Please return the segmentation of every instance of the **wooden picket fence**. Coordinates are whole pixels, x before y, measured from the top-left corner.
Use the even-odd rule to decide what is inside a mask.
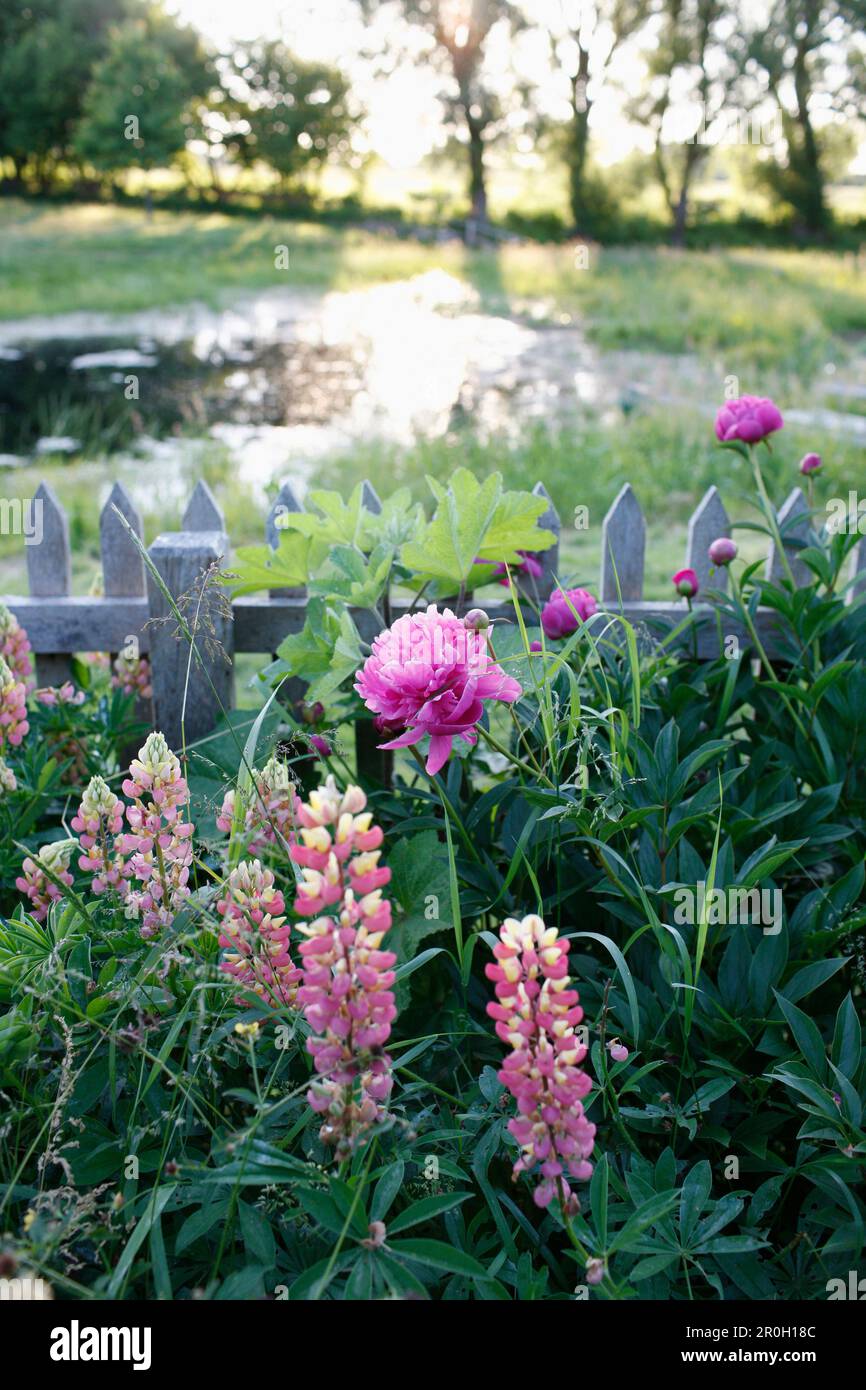
[[[305,590],[275,590],[268,594],[238,597],[229,604],[219,584],[201,586],[202,571],[228,563],[230,547],[224,517],[206,483],[197,484],[182,519],[181,531],[157,535],[148,552],[157,573],[176,600],[191,594],[196,629],[207,636],[197,645],[208,674],[191,658],[188,642],[178,638],[170,607],[116,512],[120,512],[140,538],[143,534],[141,518],[125,489],[117,482],[101,512],[100,529],[104,593],[101,597],[72,595],[69,521],[51,488],[43,481],[33,499],[42,503],[42,542],[25,546],[30,595],[1,598],[27,630],[35,656],[39,684],[57,685],[69,677],[72,654],[121,651],[133,637],[151,661],[154,723],[174,746],[180,745],[182,693],[187,686],[185,734],[188,744],[211,732],[221,709],[234,706],[234,655],[243,652],[272,655],[286,635],[302,630],[308,601]],[[622,613],[635,625],[681,622],[686,600],[644,601],[645,522],[633,489],[624,485],[603,520],[599,598],[602,609]],[[725,589],[729,575],[722,569],[711,572],[707,549],[713,538],[730,534],[730,523],[717,488],[711,486],[690,519],[684,565],[695,570],[701,585]],[[808,508],[801,489],[795,487],[779,513],[779,524],[796,581],[804,585],[812,576],[789,543],[808,534]],[[527,589],[535,600],[546,598],[555,586],[561,522],[542,483],[533,489],[549,503],[538,524],[557,534],[557,543],[542,556],[543,573]],[[376,735],[368,720],[356,724],[358,763],[372,774],[387,778],[389,759],[375,752]],[[276,520],[281,513],[303,509],[290,483],[283,484],[264,525],[266,541],[275,547],[279,536]],[[700,624],[696,642],[699,658],[712,659],[720,653],[715,619]],[[770,656],[776,651],[773,611],[758,609],[757,628]],[[376,634],[376,618],[367,610],[352,610],[361,638],[369,643]],[[866,588],[866,539],[854,553],[852,577]],[[509,600],[484,604],[492,619],[514,620]],[[774,546],[766,559],[766,576],[777,579],[783,568]],[[375,512],[382,506],[371,484],[364,483],[365,505]],[[749,636],[726,621],[725,633],[732,629],[744,647]],[[392,618],[406,609],[398,598],[389,605]],[[712,619],[710,605],[695,605]]]

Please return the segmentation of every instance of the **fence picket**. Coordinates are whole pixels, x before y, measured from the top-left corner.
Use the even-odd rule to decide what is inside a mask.
[[[42,480],[34,495],[34,520],[41,512],[41,537],[38,544],[29,542],[25,548],[30,593],[35,598],[50,598],[69,595],[71,591],[71,555],[68,522],[65,511],[50,486]],[[37,682],[41,685],[58,686],[71,677],[71,655],[62,651],[37,652],[35,660]]]
[[[601,602],[608,604],[617,604],[620,596],[627,601],[641,600],[643,592],[645,552],[645,523],[642,511],[630,484],[625,483],[607,513],[602,524],[602,548],[600,590]]]
[[[809,583],[814,577],[811,571],[797,556],[797,549],[788,543],[792,539],[807,541],[809,532],[809,508],[805,497],[800,487],[794,487],[777,513],[777,521],[795,584],[799,587]],[[774,542],[765,566],[765,577],[772,582],[778,584],[787,578],[782,558]]]
[[[182,532],[226,532],[226,524],[224,515],[207,483],[202,478],[197,484],[190,498],[182,519],[181,528]]]
[[[539,480],[532,489],[534,495],[547,501],[547,508],[538,519],[537,525],[541,528],[553,532],[556,538],[554,544],[547,550],[540,553],[538,557],[542,572],[536,579],[525,577],[518,571],[517,583],[520,590],[527,593],[531,597],[543,601],[548,598],[555,587],[558,572],[561,525],[559,515],[543,483]]]
[[[730,537],[730,522],[717,488],[713,484],[707,491],[689,521],[686,560],[686,566],[694,570],[698,578],[700,593],[710,586],[726,592],[728,585],[728,570],[724,567],[713,567],[708,554],[709,545],[718,537]]]

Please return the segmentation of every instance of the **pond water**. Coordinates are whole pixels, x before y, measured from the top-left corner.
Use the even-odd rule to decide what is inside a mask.
[[[241,480],[260,486],[287,469],[302,477],[318,458],[375,438],[403,444],[469,423],[481,434],[517,433],[535,418],[561,424],[588,406],[612,420],[644,401],[691,406],[705,400],[710,411],[718,391],[719,368],[696,358],[637,352],[600,353],[588,341],[580,324],[539,305],[539,321],[482,313],[474,290],[445,272],[435,271],[411,279],[356,291],[312,294],[270,289],[219,311],[199,305],[127,315],[75,314],[0,323],[0,463],[11,468],[40,456],[135,455],[168,478],[182,455],[188,460],[189,437],[212,438],[228,446]],[[848,411],[819,410],[811,419],[866,439],[866,418]]]

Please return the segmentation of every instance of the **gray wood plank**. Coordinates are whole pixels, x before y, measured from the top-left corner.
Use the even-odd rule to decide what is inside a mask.
[[[728,571],[724,566],[714,567],[708,555],[709,546],[716,539],[730,536],[730,522],[717,488],[713,484],[707,491],[689,520],[686,559],[686,567],[694,570],[698,577],[700,593],[708,587],[727,590],[729,578]]]
[[[559,542],[561,531],[561,522],[557,511],[543,483],[539,480],[532,489],[534,495],[545,500],[547,507],[537,521],[538,528],[551,531],[556,537],[554,544],[547,550],[539,553],[538,558],[542,571],[541,575],[534,579],[519,572],[517,580],[518,587],[542,602],[548,599],[555,586],[559,565]]]
[[[777,520],[796,587],[803,587],[815,578],[807,566],[797,558],[797,550],[787,543],[792,538],[808,541],[809,531],[809,508],[805,497],[800,487],[794,487],[777,514]],[[765,567],[765,577],[772,582],[778,584],[787,577],[777,546],[773,542]]]
[[[71,593],[71,555],[68,522],[65,511],[50,486],[42,480],[33,498],[34,520],[39,528],[39,542],[25,544],[30,593],[35,597],[65,596]],[[65,635],[57,633],[55,645],[35,655],[36,680],[39,685],[59,685],[71,677],[71,655],[76,649]]]
[[[602,527],[602,552],[600,586],[602,603],[618,603],[620,594],[623,601],[638,601],[643,595],[645,544],[645,523],[642,511],[630,484],[625,483],[605,516]]]
[[[226,526],[224,515],[207,483],[202,478],[196,485],[182,518],[181,529],[185,532],[225,532]]]
[[[104,588],[106,597],[125,596],[143,596],[146,592],[145,568],[143,559],[116,512],[121,513],[138,537],[143,540],[143,527],[140,513],[122,484],[116,482],[100,514],[100,540]]]

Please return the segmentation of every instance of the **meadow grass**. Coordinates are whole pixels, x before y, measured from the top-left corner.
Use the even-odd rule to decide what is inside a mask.
[[[486,310],[556,320],[567,314],[581,316],[591,339],[603,348],[629,348],[693,354],[718,362],[720,372],[748,372],[808,378],[828,360],[845,356],[849,339],[866,332],[866,283],[850,254],[814,251],[728,250],[677,252],[662,248],[615,248],[593,251],[586,269],[575,264],[575,247],[508,243],[496,249],[471,251],[457,241],[434,246],[358,229],[338,230],[307,222],[193,213],[156,212],[149,220],[141,210],[97,205],[53,207],[6,199],[0,206],[0,318],[78,311],[127,312],[199,300],[215,307],[241,293],[281,285],[305,290],[350,289],[439,269],[472,283]],[[289,247],[289,268],[275,269],[275,247]]]

